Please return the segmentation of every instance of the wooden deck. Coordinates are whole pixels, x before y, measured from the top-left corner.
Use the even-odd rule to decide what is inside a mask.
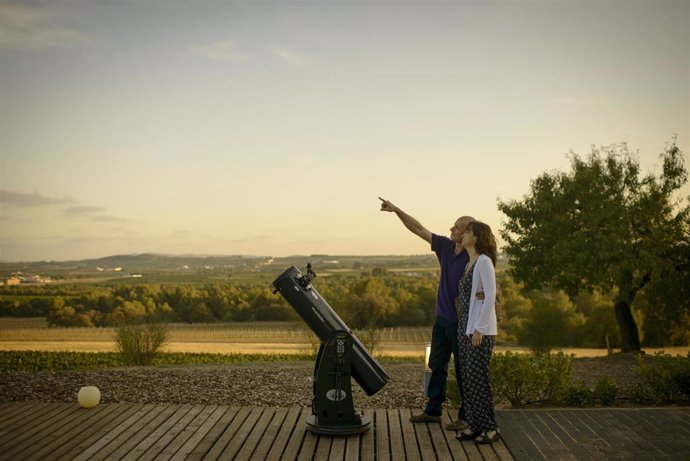
[[[479,447],[472,442],[460,442],[455,439],[455,433],[446,431],[438,424],[413,424],[408,421],[410,409],[382,409],[364,412],[373,418],[373,429],[363,434],[345,437],[318,436],[306,431],[305,419],[311,412],[305,408],[228,407],[193,405],[150,405],[102,404],[88,411],[74,404],[6,403],[0,405],[0,459],[7,460],[142,460],[160,459],[213,460],[313,460],[436,460],[470,459],[513,460],[504,443]]]
[[[0,460],[136,460],[164,459],[245,460],[511,460],[596,459],[690,459],[690,410],[686,408],[656,409],[601,409],[507,410],[496,412],[505,440],[490,446],[478,446],[471,442],[458,442],[454,432],[445,431],[439,424],[413,424],[408,421],[411,411],[407,409],[381,409],[364,412],[373,418],[373,429],[363,434],[346,437],[317,436],[307,431],[304,421],[311,411],[305,408],[226,407],[220,406],[102,404],[90,410],[82,409],[76,404],[4,403],[0,405]],[[444,414],[444,423],[450,421],[449,414]]]

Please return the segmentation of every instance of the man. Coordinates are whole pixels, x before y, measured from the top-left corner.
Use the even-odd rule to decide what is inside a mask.
[[[457,420],[445,426],[447,430],[461,431],[467,427],[465,420],[465,407],[459,370],[458,353],[458,323],[454,300],[458,297],[458,282],[469,260],[467,252],[461,247],[462,237],[469,223],[475,221],[473,217],[465,216],[458,218],[450,229],[451,233],[450,238],[431,233],[415,219],[390,202],[379,197],[382,202],[381,211],[394,212],[407,229],[430,244],[432,250],[436,253],[441,268],[436,307],[436,318],[432,332],[431,351],[429,359],[429,366],[432,372],[428,387],[428,402],[423,412],[410,418],[413,423],[441,422],[442,405],[446,398],[446,391],[449,361],[452,353],[454,360],[456,377],[462,401]],[[478,298],[482,299],[483,294],[478,294]]]

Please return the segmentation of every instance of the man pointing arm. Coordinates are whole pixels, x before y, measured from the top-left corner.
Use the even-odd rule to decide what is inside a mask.
[[[432,330],[431,353],[429,359],[429,366],[432,372],[428,387],[428,402],[422,414],[411,416],[410,421],[419,423],[440,422],[443,403],[446,399],[446,390],[449,364],[451,353],[454,358],[455,372],[460,394],[462,398],[462,385],[459,372],[458,341],[458,322],[455,307],[455,300],[458,296],[458,282],[469,260],[467,252],[461,247],[462,237],[467,225],[475,219],[466,215],[458,218],[450,229],[450,238],[432,233],[419,222],[389,201],[379,197],[381,201],[381,211],[394,212],[407,229],[429,243],[432,249],[436,254],[441,268],[436,307],[436,319]],[[466,428],[464,399],[457,420],[447,425],[445,429],[459,431]]]

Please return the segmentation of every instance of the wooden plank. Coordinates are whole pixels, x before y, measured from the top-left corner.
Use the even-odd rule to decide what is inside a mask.
[[[663,427],[663,422],[653,418],[653,411],[648,411],[643,417],[635,418],[637,412],[616,412],[617,422],[621,427],[622,431],[634,437],[632,444],[635,448],[635,452],[640,456],[645,455],[659,459],[670,456],[656,445],[660,441],[659,437],[665,430]]]
[[[145,422],[143,426],[134,426],[131,431],[121,435],[119,439],[112,443],[118,445],[107,456],[108,459],[119,459],[127,455],[131,458],[141,455],[141,451],[134,453],[140,444],[150,439],[151,435],[175,413],[179,407],[178,405],[159,405],[155,411],[157,412],[154,417]],[[132,456],[128,455],[132,452]]]
[[[387,414],[385,409],[375,409],[375,423],[374,427],[375,431],[376,455],[376,459],[379,461],[385,461],[390,460],[391,453],[390,450],[390,442],[388,428]]]
[[[91,426],[86,433],[69,444],[63,445],[60,449],[56,450],[55,458],[65,460],[73,460],[90,447],[95,444],[133,416],[140,412],[145,407],[142,405],[127,405],[123,404],[121,413],[114,408],[101,420]]]
[[[550,443],[548,438],[548,434],[544,434],[533,422],[533,416],[530,411],[523,410],[519,411],[522,432],[534,445],[534,447],[544,459],[548,460],[557,459],[557,455]]]
[[[186,424],[181,423],[188,418],[185,416],[180,423],[174,426],[169,432],[175,431],[175,427],[181,429],[172,440],[156,458],[156,460],[169,460],[189,439],[204,423],[213,412],[214,407],[210,406],[197,405],[189,412],[192,413],[196,409],[200,410],[193,419],[189,420],[188,419]]]
[[[539,450],[539,445],[525,428],[524,416],[520,410],[507,410],[497,414],[499,424],[502,428],[502,434],[513,456],[518,460],[533,460],[546,459],[545,455]]]
[[[327,435],[320,435],[313,459],[318,460],[327,460],[331,461],[330,454],[334,437]]]
[[[71,450],[75,449],[83,442],[109,423],[122,416],[127,410],[131,410],[131,405],[123,404],[101,404],[105,407],[105,411],[98,414],[96,418],[86,418],[83,423],[75,427],[60,440],[63,444],[50,447],[50,457],[57,460]],[[28,458],[40,460],[44,459],[44,453],[40,451]]]
[[[44,403],[36,403],[32,402],[27,404],[16,404],[0,421],[0,438],[9,432],[15,432],[17,428],[24,424],[25,420],[30,420],[34,414],[38,412],[43,413],[52,404]]]
[[[349,437],[342,436],[338,437],[334,437],[331,443],[331,447],[329,457],[328,456],[329,461],[343,461],[345,457],[346,448],[346,444]]]
[[[139,410],[102,437],[73,459],[76,461],[89,461],[102,449],[132,426],[138,423],[150,413],[156,406],[154,405],[145,405],[139,409]]]
[[[638,438],[632,439],[630,432],[623,430],[624,424],[615,416],[605,409],[587,410],[583,410],[603,426],[607,428],[606,432],[601,435],[607,437],[615,450],[614,456],[624,458],[638,456],[650,448],[650,444],[643,439]]]
[[[589,435],[585,440],[585,443],[590,443],[597,447],[603,454],[607,458],[615,457],[618,448],[611,444],[611,440],[607,437],[603,437],[607,432],[605,427],[600,424],[600,422],[590,417],[585,409],[575,409],[570,411],[570,416],[579,423],[577,424],[585,428]]]
[[[162,415],[164,420],[157,423],[152,431],[131,450],[130,457],[136,459],[152,459],[165,447],[158,443],[164,435],[182,418],[194,407],[188,404],[186,405],[170,405],[168,411]]]
[[[307,432],[306,427],[306,419],[311,413],[311,409],[303,408],[296,420],[296,424],[293,432],[285,448],[282,459],[289,460],[296,460],[299,453]]]
[[[22,419],[40,409],[44,409],[51,404],[45,403],[30,402],[28,403],[21,403],[13,404],[9,407],[4,415],[0,419],[0,435],[16,428]]]
[[[436,459],[433,445],[429,431],[428,425],[424,423],[414,423],[410,422],[414,428],[418,445],[420,452],[421,459],[425,460],[430,459]]]
[[[13,408],[17,405],[18,402],[0,402],[0,418],[3,418],[5,411],[6,411]]]
[[[227,410],[227,407],[211,406],[213,411],[206,421],[204,422],[175,454],[172,458],[174,460],[189,460],[190,456],[198,445],[207,435]]]
[[[236,456],[237,459],[249,459],[259,444],[262,438],[275,414],[275,408],[265,408],[260,417],[239,451]]]
[[[47,419],[42,419],[29,427],[25,427],[14,435],[12,439],[3,444],[1,451],[9,458],[13,457],[17,452],[23,451],[24,447],[41,443],[42,437],[59,427],[60,425],[70,421],[78,415],[79,410],[86,411],[73,404],[57,404],[57,412],[50,412],[51,416]]]
[[[224,431],[209,450],[204,458],[206,460],[215,460],[219,459],[221,454],[228,444],[231,442],[239,428],[243,425],[251,410],[249,407],[241,407],[232,422]]]
[[[287,445],[291,435],[295,429],[296,425],[300,424],[304,425],[304,422],[299,420],[302,409],[297,407],[294,407],[289,409],[285,418],[266,457],[266,461],[280,460]]]
[[[152,421],[155,423],[160,414],[168,407],[160,405],[154,405],[152,409],[137,421],[130,425],[116,437],[89,458],[89,461],[97,461],[115,459],[126,454],[129,450],[133,448],[130,442],[134,439],[137,443],[155,429],[149,425]]]
[[[424,423],[428,428],[429,433],[436,455],[439,460],[449,460],[453,459],[453,455],[450,449],[442,427],[440,423]]]
[[[319,436],[307,430],[301,447],[296,459],[299,461],[304,461],[308,460],[310,461],[313,459],[316,448],[319,438]]]
[[[465,442],[461,442],[457,439],[458,431],[449,431],[445,430],[445,425],[451,423],[453,420],[452,414],[448,411],[444,411],[442,414],[441,426],[452,455],[455,460],[460,460],[464,461],[469,459],[474,460],[481,460],[481,456],[473,441]]]
[[[568,416],[565,410],[550,410],[549,415],[554,422],[571,438],[566,441],[574,455],[582,460],[586,460],[590,459],[595,460],[603,458],[603,453],[594,445],[584,442],[587,436],[580,429]]]
[[[371,428],[367,431],[361,435],[360,442],[360,454],[362,460],[373,460],[375,456],[375,442],[376,440],[374,423],[375,425],[375,410],[368,410],[364,413],[371,418]]]
[[[216,443],[227,428],[232,422],[239,412],[239,407],[220,407],[223,411],[222,415],[209,431],[205,437],[197,444],[193,450],[187,457],[187,461],[193,461],[202,459]]]
[[[396,460],[405,459],[405,448],[402,434],[400,413],[399,410],[389,409],[387,411],[389,432],[390,448],[391,459]]]
[[[33,407],[26,411],[16,415],[16,419],[12,423],[7,425],[0,433],[0,452],[7,444],[16,442],[16,436],[23,433],[27,430],[33,428],[38,424],[51,418],[56,414],[62,412],[66,408],[71,408],[72,406],[68,404],[53,404],[42,407]]]
[[[40,444],[36,444],[30,445],[22,451],[16,454],[16,457],[23,460],[34,459],[42,460],[49,454],[53,453],[55,449],[61,446],[68,440],[88,429],[91,425],[106,415],[111,411],[110,407],[104,405],[100,405],[95,408],[83,413],[69,422],[66,422],[59,427],[45,434]]]
[[[502,437],[501,440],[491,445],[498,458],[502,461],[513,461],[514,458],[504,442]]]
[[[549,424],[551,418],[545,419],[546,411],[535,411],[531,413],[531,420],[534,425],[539,428],[544,436],[549,442],[551,448],[558,459],[569,460],[573,460],[577,459],[573,453],[569,449],[565,441],[569,439],[568,435],[559,430],[559,426],[555,424]]]
[[[690,440],[690,410],[686,409],[659,409],[655,410],[647,410],[655,420],[662,420],[670,422],[678,433],[687,440]],[[642,413],[638,411],[637,414]]]
[[[354,434],[346,437],[345,446],[345,450],[344,461],[356,461],[360,459],[360,451],[361,439],[362,435],[358,434]]]
[[[673,410],[654,409],[656,410],[647,410],[644,415],[640,412],[636,412],[634,419],[637,423],[630,424],[649,433],[656,432],[657,437],[651,439],[649,436],[643,437],[645,441],[652,444],[653,448],[664,453],[669,456],[676,455],[679,453],[688,453],[690,456],[690,439],[685,432],[682,419],[675,419]],[[648,424],[640,423],[641,420],[646,420]],[[682,450],[683,444],[687,449]],[[653,428],[648,427],[652,424]]]
[[[400,423],[401,431],[406,457],[407,460],[412,461],[419,461],[421,460],[418,442],[413,425],[409,420],[412,412],[408,409],[400,409]]]
[[[257,407],[251,408],[251,410],[247,418],[239,429],[238,429],[233,438],[220,455],[222,459],[233,459],[247,439],[264,410],[263,408]]]
[[[179,434],[183,432],[191,422],[201,413],[204,408],[202,405],[184,405],[175,413],[173,421],[166,425],[166,430],[161,432],[160,436],[153,437],[153,443],[145,442],[148,447],[140,458],[143,460],[158,459],[163,456],[162,454]]]
[[[269,452],[277,437],[281,427],[284,423],[288,412],[288,408],[277,408],[257,446],[252,456],[256,459],[261,460],[265,460]]]

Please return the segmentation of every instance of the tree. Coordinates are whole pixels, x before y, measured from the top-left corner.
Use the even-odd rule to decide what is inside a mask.
[[[368,277],[353,285],[347,304],[347,321],[350,326],[357,329],[376,326],[385,323],[386,319],[394,313],[397,309],[396,302],[391,295],[391,290],[378,278],[372,277]]]
[[[576,312],[574,305],[563,291],[545,292],[534,290],[529,295],[532,305],[518,332],[518,337],[520,344],[524,344],[530,347],[535,354],[548,354],[553,347],[561,347],[572,346],[577,329],[584,321],[584,317]]]
[[[529,193],[520,201],[499,201],[498,207],[508,218],[499,232],[507,244],[505,250],[510,258],[510,274],[529,288],[549,287],[563,290],[572,298],[581,291],[597,289],[606,292],[614,288],[618,289],[614,305],[623,351],[640,350],[639,332],[631,308],[637,294],[652,281],[664,279],[666,285],[675,289],[656,290],[662,304],[676,306],[668,311],[682,316],[688,309],[688,298],[682,298],[680,293],[685,293],[689,276],[688,263],[677,256],[681,250],[687,254],[689,206],[674,198],[674,194],[687,182],[687,174],[681,153],[674,142],[661,156],[663,164],[661,173],[641,175],[638,160],[630,154],[625,144],[592,150],[587,159],[571,154],[571,172],[544,173],[531,182]]]

